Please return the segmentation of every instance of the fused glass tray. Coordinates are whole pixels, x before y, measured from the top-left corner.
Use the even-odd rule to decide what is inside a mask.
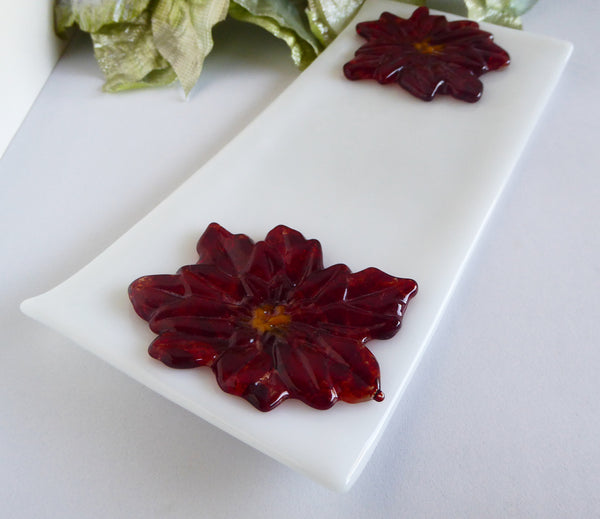
[[[23,312],[57,330],[148,387],[255,448],[337,491],[349,490],[370,457],[426,347],[473,246],[555,86],[572,50],[569,43],[510,29],[481,24],[512,57],[509,68],[483,76],[484,94],[479,103],[467,104],[445,96],[426,104],[393,85],[384,87],[373,81],[350,82],[343,77],[342,67],[364,41],[353,30],[357,21],[377,19],[384,10],[407,18],[415,7],[389,1],[369,0],[352,23],[294,83],[207,164],[97,258],[59,286],[22,304]],[[126,287],[140,275],[173,273],[182,265],[196,262],[195,242],[209,223],[215,221],[234,233],[243,233],[258,241],[277,224],[285,224],[322,243],[325,266],[345,262],[354,272],[372,266],[399,277],[413,278],[419,282],[419,293],[410,303],[400,332],[391,340],[368,343],[379,362],[385,401],[352,405],[339,403],[327,411],[319,411],[290,400],[268,413],[261,413],[242,399],[221,393],[209,369],[172,370],[146,355],[153,335],[131,308]]]

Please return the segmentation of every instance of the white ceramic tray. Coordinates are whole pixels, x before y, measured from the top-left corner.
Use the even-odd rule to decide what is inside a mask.
[[[24,313],[58,330],[140,382],[248,444],[335,490],[347,490],[360,475],[421,357],[470,252],[559,77],[572,49],[568,43],[496,26],[485,26],[513,59],[508,69],[483,75],[484,96],[477,104],[466,104],[450,98],[436,98],[431,104],[420,101],[395,86],[385,88],[372,81],[347,82],[340,69],[364,41],[354,33],[356,21],[376,19],[384,9],[407,18],[415,7],[394,2],[369,0],[350,27],[276,100],[216,156],[153,211],[92,262],[55,289],[22,303]],[[347,263],[354,272],[373,265],[395,276],[417,279],[421,290],[409,305],[402,328],[393,340],[368,343],[380,364],[384,403],[337,404],[329,411],[319,411],[289,400],[270,413],[260,413],[242,399],[221,393],[209,369],[173,370],[150,358],[146,352],[153,335],[133,311],[126,295],[129,282],[142,275],[174,272],[182,265],[196,262],[195,242],[211,221],[258,240],[280,222],[322,242],[325,264]]]

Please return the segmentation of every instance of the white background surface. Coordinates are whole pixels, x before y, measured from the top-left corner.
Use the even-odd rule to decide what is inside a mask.
[[[0,86],[1,111],[0,138],[0,158],[31,107],[57,60],[65,43],[54,34],[53,25],[53,0],[0,0],[1,15],[0,20],[0,64],[2,68]]]
[[[6,517],[397,517],[600,517],[600,458],[599,341],[599,185],[597,176],[599,126],[597,88],[600,78],[596,55],[599,41],[594,29],[600,12],[597,2],[543,0],[523,19],[528,30],[573,41],[576,50],[465,272],[447,312],[397,412],[364,473],[348,494],[338,495],[324,489],[226,435],[117,372],[67,340],[18,313],[18,302],[52,287],[92,259],[205,162],[297,75],[283,46],[258,31],[231,24],[219,30],[215,53],[188,103],[176,88],[112,96],[100,92],[102,81],[85,40],[73,46],[60,63],[0,163],[0,239],[2,270],[0,369],[0,497]],[[94,108],[85,114],[77,107],[91,100]],[[144,110],[151,97],[155,112]]]

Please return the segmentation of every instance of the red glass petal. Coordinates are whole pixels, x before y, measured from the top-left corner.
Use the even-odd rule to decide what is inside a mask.
[[[354,59],[345,64],[343,68],[344,75],[351,80],[370,79],[374,77],[375,73],[380,65],[381,61],[380,56],[376,54],[373,56],[361,56],[360,59]]]
[[[245,269],[246,266],[253,249],[253,242],[248,236],[241,234],[234,235],[216,223],[211,223],[198,241],[197,250],[199,257],[198,264],[211,264],[231,275],[235,275]]]
[[[400,326],[406,305],[410,299],[416,295],[418,289],[417,284],[414,280],[394,277],[387,274],[376,268],[369,268],[353,274],[348,279],[348,287],[344,301],[345,305],[354,309],[359,309],[363,312],[370,314],[369,323],[370,338],[377,339],[387,339],[393,336]]]
[[[340,400],[350,403],[358,403],[372,399],[383,400],[383,394],[380,390],[379,365],[375,357],[369,349],[361,343],[357,343],[345,337],[329,335],[324,338],[332,349],[343,361],[334,364],[330,369],[330,375],[338,393]]]
[[[284,340],[279,339],[276,350],[276,360],[279,372],[283,381],[289,389],[291,397],[299,399],[310,406],[319,409],[328,409],[338,401],[338,395],[329,375],[332,359],[331,352],[319,347],[317,341],[311,340],[307,341],[305,337],[296,333],[292,333]]]
[[[130,284],[128,291],[129,297],[137,314],[145,320],[150,320],[157,309],[162,306],[167,305],[180,300],[184,296],[186,288],[179,275],[156,275],[154,276],[144,276],[139,278]]]
[[[213,265],[201,265],[197,264],[182,267],[178,272],[185,287],[187,294],[234,304],[239,304],[247,295],[244,286],[239,277],[227,274],[220,269]]]
[[[404,70],[398,81],[399,85],[415,96],[425,101],[431,101],[440,90],[444,83],[443,79],[436,71],[433,67],[425,67],[412,66]]]
[[[263,342],[251,329],[241,329],[232,333],[227,348],[219,357],[213,365],[213,370],[222,389],[230,393],[241,396],[245,393],[248,387],[273,369],[272,357],[263,346]]]
[[[445,80],[440,87],[440,93],[448,94],[460,100],[472,103],[478,101],[481,97],[483,90],[483,85],[480,79],[475,75],[466,75],[460,67],[447,64],[443,67]]]
[[[323,269],[321,244],[316,240],[306,240],[302,234],[281,224],[269,232],[265,239],[266,243],[273,247],[283,262],[282,266],[286,275],[294,286],[301,282],[314,272]]]
[[[241,276],[248,296],[252,298],[252,303],[258,305],[264,302],[275,302],[288,299],[290,290],[312,273],[323,268],[321,246],[317,240],[306,240],[299,232],[281,225],[269,232],[266,238],[255,245],[246,270]]]
[[[219,385],[223,391],[244,398],[258,409],[262,411],[269,411],[278,405],[288,397],[288,389],[281,380],[274,368],[272,350],[263,340],[250,330],[241,329],[232,335],[227,349],[221,354],[212,367]],[[272,338],[265,341],[273,343]]]
[[[229,304],[216,300],[207,299],[195,296],[190,296],[173,304],[164,305],[155,312],[149,322],[151,330],[157,333],[163,333],[171,330],[204,338],[215,337],[225,337],[231,335],[237,328],[239,321],[248,320],[250,316],[245,313],[243,307]]]
[[[409,60],[404,56],[394,56],[380,64],[373,73],[372,76],[375,80],[382,84],[397,82],[404,68],[407,64]]]
[[[263,375],[262,377],[248,386],[245,393],[241,396],[259,410],[265,412],[269,411],[273,409],[284,401],[289,398],[289,391],[287,387],[281,379],[279,374],[276,370],[271,370]]]
[[[276,275],[281,272],[283,265],[283,261],[280,254],[265,242],[260,240],[255,246],[247,267],[243,274],[252,276],[262,280],[268,282]]]
[[[266,302],[273,302],[278,299],[285,298],[287,293],[292,286],[291,282],[285,277],[284,264],[282,259],[275,249],[263,241],[259,241],[255,246],[249,261],[248,267],[241,277],[246,291],[250,299],[249,303],[258,306]]]
[[[322,292],[318,294],[320,304],[315,305],[309,292],[303,292],[304,286],[314,287],[313,279],[299,287],[300,299],[294,294],[294,303],[290,308],[293,322],[299,322],[341,336],[355,339],[363,342],[372,339],[387,339],[396,334],[400,326],[405,308],[409,300],[417,293],[417,284],[412,280],[392,277],[377,269],[371,268],[352,274],[348,269],[336,268],[337,275],[329,278],[329,282],[322,287]]]
[[[320,271],[315,272],[296,288],[291,295],[290,304],[293,308],[301,306],[305,307],[311,305],[316,307],[320,307],[342,299],[346,289],[348,276],[350,275],[350,269],[345,265],[341,264],[337,264]]]
[[[458,99],[468,102],[475,102],[480,99],[483,91],[483,84],[475,75],[451,64],[441,64],[437,66],[433,66],[426,69],[415,67],[407,67],[399,78],[398,83],[409,92],[425,101],[431,101],[436,94],[449,94]]]
[[[159,360],[169,367],[180,369],[192,368],[205,365],[211,366],[215,359],[219,354],[227,345],[227,341],[219,341],[214,339],[210,342],[203,341],[197,336],[190,336],[174,332],[168,332],[158,336],[151,344],[148,350],[150,356]]]
[[[425,7],[420,7],[415,10],[408,21],[405,25],[410,36],[418,41],[437,34],[444,33],[451,29],[445,16],[435,15],[429,15],[429,10]],[[397,23],[393,15],[387,14],[386,18],[390,24]]]
[[[356,403],[373,399],[379,389],[379,367],[374,356],[360,341],[321,333],[315,336],[311,329],[296,327],[284,343],[282,340],[276,349],[276,363],[282,379],[290,389],[290,396],[301,400],[309,406],[319,409],[327,409],[340,400],[352,403]]]

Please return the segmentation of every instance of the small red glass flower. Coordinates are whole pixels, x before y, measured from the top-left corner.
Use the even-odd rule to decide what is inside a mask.
[[[370,339],[390,339],[398,331],[407,302],[418,291],[414,280],[393,277],[373,267],[353,274],[346,265],[338,264],[323,269],[321,246],[317,240],[306,240],[299,232],[281,225],[269,232],[264,241],[254,242],[244,234],[233,235],[216,223],[211,223],[198,242],[199,263],[182,267],[175,275],[155,275],[140,277],[129,286],[129,296],[135,310],[158,336],[148,348],[151,356],[174,368],[211,367],[222,391],[245,398],[261,411],[269,411],[288,398],[298,399],[317,409],[328,409],[339,400],[354,403],[384,397],[380,389],[378,363],[365,344]]]
[[[448,94],[460,100],[474,103],[480,99],[483,89],[479,76],[485,73],[508,65],[510,61],[508,53],[494,43],[492,35],[479,29],[477,22],[466,20],[448,22],[445,16],[430,15],[427,7],[418,7],[409,19],[404,19],[387,12],[382,14],[379,20],[359,23],[356,28],[359,35],[368,41],[356,51],[354,59],[344,65],[344,74],[349,80],[374,79],[382,84],[395,83],[422,100],[429,101],[437,94]]]

